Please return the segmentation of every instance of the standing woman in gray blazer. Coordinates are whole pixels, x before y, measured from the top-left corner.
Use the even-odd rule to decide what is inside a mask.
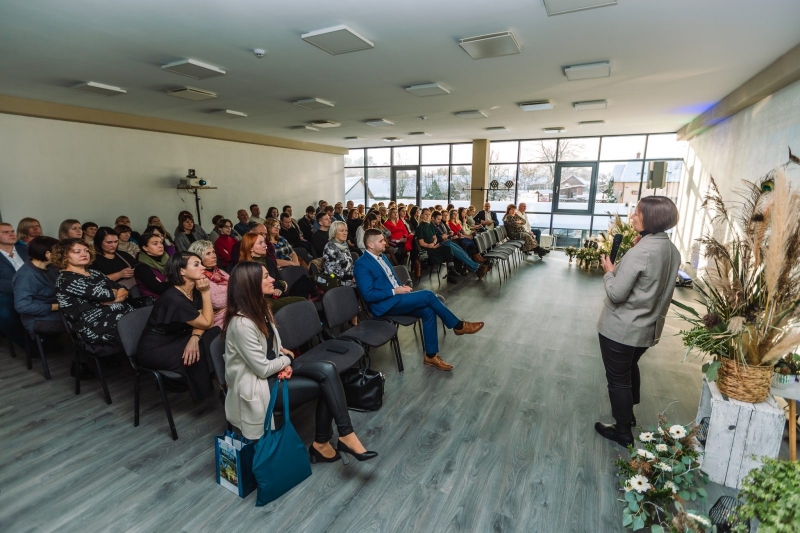
[[[678,209],[669,198],[662,196],[644,197],[637,205],[630,219],[634,229],[639,232],[635,246],[628,251],[615,267],[607,256],[602,259],[606,297],[597,327],[611,405],[616,424],[595,423],[595,429],[601,435],[624,446],[633,443],[632,427],[636,425],[633,408],[640,401],[640,377],[638,362],[647,349],[658,342],[672,297],[681,255],[664,232],[678,224]]]

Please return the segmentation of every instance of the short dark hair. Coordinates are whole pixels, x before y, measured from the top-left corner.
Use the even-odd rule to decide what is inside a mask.
[[[216,228],[222,228],[227,224],[231,224],[231,226],[233,226],[232,221],[223,217],[219,219],[218,219],[215,225]]]
[[[162,228],[158,226],[153,226],[151,225],[146,227],[144,234],[142,234],[142,238],[143,238],[145,234],[153,234],[157,231],[161,235],[162,239],[166,237]]]
[[[250,208],[251,212],[253,208],[253,207],[257,207],[259,205],[257,204],[253,203],[255,204],[251,204],[249,208]]]
[[[46,236],[39,236],[29,241],[27,249],[29,258],[41,261],[47,261],[46,253],[51,252],[54,246],[58,244],[58,240],[54,238]]]
[[[431,215],[433,218],[440,217],[442,216],[442,212],[438,211],[439,210],[434,210],[431,214]]]
[[[291,217],[288,213],[284,212],[280,214],[280,219],[281,221],[285,219],[291,219]]]
[[[163,237],[154,233],[146,232],[141,234],[138,241],[141,248],[149,246],[149,241],[155,238],[162,239],[163,243]]]
[[[307,213],[311,213],[316,212],[316,209],[312,206],[308,206],[305,211]]]
[[[82,225],[82,229],[85,233],[87,229],[90,228],[94,227],[95,228],[99,227],[96,223],[92,222],[86,222]]]
[[[333,213],[334,209],[334,207],[328,204],[323,209],[324,212],[327,213]]]
[[[183,285],[185,281],[180,271],[188,267],[188,260],[193,257],[199,259],[202,264],[202,259],[197,254],[186,251],[175,254],[169,259],[165,267],[165,273],[168,281],[172,286]]]
[[[291,208],[291,205],[284,205],[282,209],[282,212],[286,212],[287,209]]]
[[[215,215],[212,219],[212,225],[216,227],[219,225],[217,224],[219,220],[225,218],[223,217],[225,216],[217,214],[219,215]]]
[[[115,226],[114,231],[117,235],[121,235],[123,233],[132,233],[132,230],[130,226],[126,225],[119,225]]]
[[[678,210],[673,201],[665,196],[649,196],[641,199],[638,203],[636,208],[639,212],[642,218],[642,222],[645,231],[652,233],[664,232],[677,224],[679,216]]]
[[[373,241],[376,238],[383,236],[383,234],[380,230],[373,228],[367,229],[364,233],[364,239],[363,237],[365,248],[368,243]]]
[[[321,218],[329,214],[323,210],[316,214],[315,219],[318,223],[321,219]]]
[[[118,236],[114,229],[110,227],[99,227],[97,232],[93,240],[95,250],[99,253],[103,253],[102,250],[102,243],[104,239],[107,235],[111,235]]]

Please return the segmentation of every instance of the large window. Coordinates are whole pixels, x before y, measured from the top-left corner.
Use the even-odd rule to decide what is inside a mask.
[[[501,218],[508,203],[526,203],[529,222],[544,232],[558,235],[558,246],[577,244],[592,234],[606,231],[616,215],[627,221],[630,212],[641,197],[656,195],[668,196],[676,203],[687,147],[674,133],[553,139],[500,141],[490,143],[488,189],[484,196]],[[472,143],[354,149],[345,158],[346,199],[367,205],[392,199],[392,167],[419,167],[418,202],[423,206],[452,203],[457,207],[470,205],[472,183]],[[662,188],[648,188],[648,170],[650,161],[667,161],[667,175]],[[394,185],[395,194],[399,194],[398,184]],[[403,200],[408,201],[410,194],[404,194]],[[564,172],[558,175],[562,164]]]

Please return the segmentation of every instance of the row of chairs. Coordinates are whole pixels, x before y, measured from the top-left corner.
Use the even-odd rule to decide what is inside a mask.
[[[479,233],[475,235],[474,239],[478,252],[488,261],[494,266],[499,265],[502,267],[502,272],[498,269],[498,277],[501,286],[504,276],[506,280],[510,274],[511,267],[521,264],[523,256],[521,250],[524,245],[524,240],[518,239],[510,239],[507,233],[505,226],[500,226],[491,230]]]

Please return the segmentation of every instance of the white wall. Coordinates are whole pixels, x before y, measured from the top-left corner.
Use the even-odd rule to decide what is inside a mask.
[[[755,181],[766,173],[788,161],[788,146],[795,155],[800,155],[800,81],[781,90],[709,129],[691,140],[687,156],[684,176],[679,194],[680,221],[673,240],[685,259],[692,262],[694,240],[700,236],[708,220],[708,214],[701,210],[702,200],[708,189],[710,176],[713,176],[725,200],[729,202],[737,200],[737,190],[741,191],[741,180]],[[794,187],[800,187],[800,168],[794,164],[788,172]]]
[[[265,215],[268,206],[293,205],[295,217],[302,216],[305,207],[323,198],[329,201],[342,201],[344,191],[343,156],[119,128],[0,114],[0,216],[15,226],[22,217],[31,216],[41,221],[46,235],[56,236],[60,221],[70,218],[112,226],[116,217],[122,214],[129,216],[134,230],[143,232],[148,215],[158,215],[171,233],[177,225],[177,213],[185,209],[195,214],[194,196],[174,188],[190,167],[219,190],[201,191],[203,227],[210,231],[212,217],[219,213],[236,222],[236,211],[257,202]]]

